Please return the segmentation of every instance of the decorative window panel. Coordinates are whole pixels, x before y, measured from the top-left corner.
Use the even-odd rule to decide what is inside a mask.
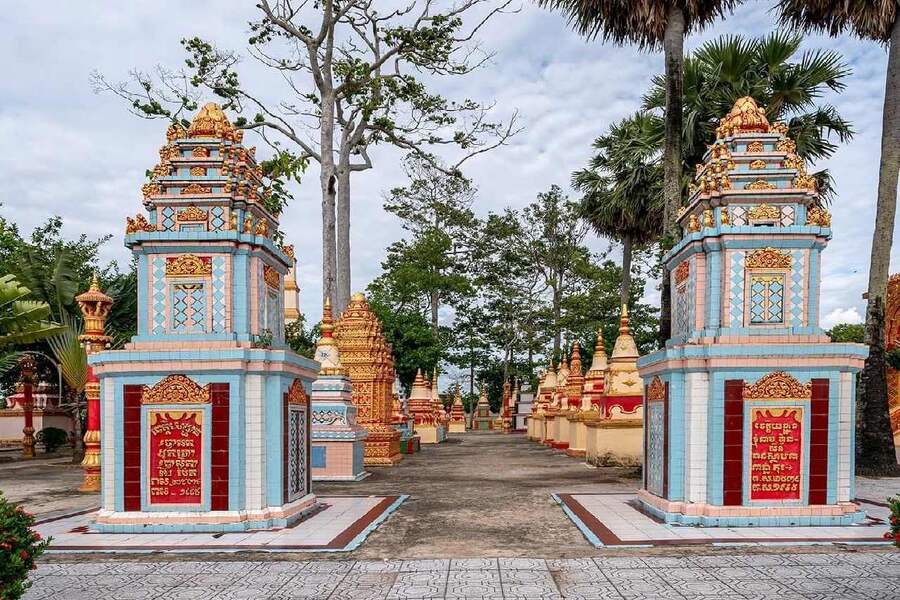
[[[690,331],[690,297],[687,283],[676,288],[674,320],[674,334],[677,336],[687,336]]]
[[[205,286],[201,283],[178,283],[172,284],[171,301],[171,330],[178,333],[201,333],[206,331],[206,319],[207,311]]]
[[[781,213],[780,226],[791,226],[795,224],[795,213],[796,215],[795,207],[787,205],[781,207]]]
[[[307,494],[306,451],[307,444],[306,433],[306,407],[301,405],[290,405],[288,409],[288,455],[287,459],[288,497],[288,502],[294,501]]]
[[[648,413],[647,442],[647,488],[650,493],[659,496],[663,496],[665,459],[665,406],[663,402],[647,402]]]
[[[189,224],[182,224],[178,227],[180,232],[201,232],[206,231],[205,224],[199,223],[193,223]]]
[[[784,319],[785,278],[783,274],[753,274],[750,278],[750,296],[749,305],[750,323],[755,325],[762,324],[782,324]]]

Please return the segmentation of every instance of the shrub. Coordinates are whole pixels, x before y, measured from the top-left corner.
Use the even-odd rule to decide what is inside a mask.
[[[896,547],[900,548],[900,496],[895,496],[887,499],[891,512],[890,521],[889,519],[890,527],[889,531],[884,534],[884,538],[892,541]]]
[[[42,540],[40,534],[31,530],[35,517],[22,508],[7,501],[0,491],[0,597],[4,600],[17,600],[22,597],[31,584],[28,580],[29,571],[35,568],[35,561],[49,545],[50,539]]]
[[[69,442],[69,435],[65,430],[54,427],[48,427],[41,430],[36,436],[36,441],[44,446],[46,453],[52,453]]]

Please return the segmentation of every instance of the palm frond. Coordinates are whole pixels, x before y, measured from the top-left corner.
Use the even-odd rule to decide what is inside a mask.
[[[83,391],[87,381],[87,360],[85,351],[78,337],[83,333],[83,322],[79,319],[70,316],[67,312],[62,312],[61,317],[64,330],[57,335],[48,339],[48,343],[54,356],[59,364],[64,378],[68,386],[77,393]]]

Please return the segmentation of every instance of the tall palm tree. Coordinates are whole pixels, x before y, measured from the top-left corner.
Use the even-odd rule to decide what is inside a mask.
[[[876,216],[870,263],[867,301],[865,337],[870,353],[858,383],[856,466],[859,472],[877,474],[898,473],[898,468],[889,420],[884,349],[884,313],[897,199],[898,172],[900,168],[900,17],[900,3],[896,0],[780,0],[780,7],[783,21],[806,30],[824,30],[834,37],[848,30],[855,35],[887,45],[888,60],[883,111],[881,150]]]
[[[599,35],[618,44],[633,43],[644,49],[654,50],[662,46],[664,51],[666,84],[664,167],[664,194],[663,243],[665,247],[672,245],[680,236],[676,223],[676,215],[682,199],[682,116],[684,36],[710,23],[738,4],[740,0],[538,0],[539,5],[563,11],[580,34],[593,38]],[[660,327],[660,340],[663,344],[670,334],[671,321],[669,308],[671,293],[668,277],[663,277],[662,285]]]
[[[620,292],[620,305],[628,304],[630,295],[632,255],[635,249],[658,239],[662,230],[663,211],[662,186],[659,159],[659,147],[662,135],[658,117],[646,112],[641,112],[611,125],[607,134],[596,139],[593,146],[597,153],[590,159],[588,167],[572,174],[572,186],[583,193],[581,208],[583,216],[599,235],[619,241],[623,246],[622,270],[623,276]]]
[[[779,31],[760,38],[747,38],[737,35],[720,37],[706,42],[686,57],[684,65],[684,121],[683,150],[684,164],[689,167],[701,162],[709,144],[713,142],[720,117],[728,112],[739,98],[750,95],[765,109],[770,122],[785,121],[801,157],[812,161],[831,157],[840,143],[847,141],[853,134],[852,127],[831,104],[821,102],[822,95],[828,91],[841,92],[845,87],[845,79],[851,72],[838,52],[831,50],[808,50],[797,56],[804,37],[796,32]],[[664,76],[655,76],[644,100],[645,110],[661,110],[665,104],[666,84]],[[818,189],[828,195],[832,188],[828,171],[817,173],[819,181]]]

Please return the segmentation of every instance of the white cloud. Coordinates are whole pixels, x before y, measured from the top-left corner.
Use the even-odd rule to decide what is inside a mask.
[[[845,324],[843,323],[855,324],[863,322],[863,318],[859,311],[855,306],[848,308],[837,308],[829,312],[822,320],[821,327],[827,330],[838,324]]]
[[[75,4],[57,3],[51,11],[40,3],[23,3],[0,16],[0,53],[7,58],[0,98],[0,178],[4,183],[2,212],[26,232],[55,213],[64,217],[66,236],[114,234],[115,238],[103,249],[103,259],[129,259],[122,242],[125,216],[139,212],[144,170],[156,164],[158,147],[164,142],[164,125],[134,118],[116,98],[92,94],[88,75],[97,68],[114,81],[126,77],[130,68],[150,70],[158,63],[178,68],[182,60],[180,38],[197,35],[217,41],[221,46],[241,50],[245,47],[248,20],[254,16],[252,3],[135,1],[116,11],[97,0]],[[497,53],[489,65],[464,79],[434,81],[436,88],[452,97],[495,102],[498,117],[519,110],[526,130],[509,145],[468,163],[467,173],[481,190],[475,207],[481,214],[507,206],[522,207],[554,183],[567,187],[571,172],[583,166],[591,153],[590,143],[613,122],[635,111],[651,77],[664,69],[661,53],[643,53],[635,48],[585,40],[568,29],[565,18],[524,2],[521,12],[493,21],[481,35],[485,47]],[[825,95],[854,126],[858,134],[823,165],[833,170],[838,194],[833,207],[834,239],[823,257],[822,314],[861,314],[873,222],[886,56],[882,47],[845,36],[834,40],[810,36],[805,48],[833,48],[841,52],[854,71],[843,94]],[[399,152],[381,146],[372,153],[376,169],[357,175],[353,185],[353,289],[362,289],[378,274],[385,247],[403,233],[394,217],[382,211],[382,192],[402,181]],[[281,223],[300,260],[301,308],[315,320],[320,313],[320,223],[317,168],[311,167]],[[768,3],[747,3],[716,25],[688,38],[688,49],[723,33],[759,34],[774,30],[776,16]],[[247,78],[269,95],[278,89],[251,61],[244,62]],[[592,247],[603,249],[607,243],[593,238]],[[648,301],[657,294],[648,289]]]

